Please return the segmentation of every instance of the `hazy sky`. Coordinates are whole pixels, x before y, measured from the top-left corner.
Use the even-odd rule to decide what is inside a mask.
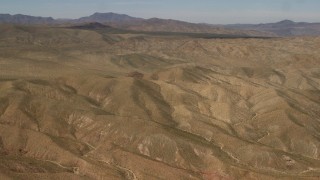
[[[320,0],[0,0],[0,13],[19,14],[17,13],[38,16],[50,16],[56,18],[76,18],[93,14],[95,12],[113,12],[127,14],[133,16],[147,18],[155,17],[164,18],[168,18],[188,21],[193,22],[201,22],[218,24],[237,23],[258,23],[273,22],[288,19],[296,21],[320,22]]]

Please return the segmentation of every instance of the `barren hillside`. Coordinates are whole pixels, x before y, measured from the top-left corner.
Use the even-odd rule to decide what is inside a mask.
[[[211,39],[191,37],[120,33],[61,28],[2,25],[0,29],[0,179],[7,179],[204,179],[209,180],[228,179],[319,179],[320,173],[320,132],[320,38],[311,37],[259,39],[255,38]]]

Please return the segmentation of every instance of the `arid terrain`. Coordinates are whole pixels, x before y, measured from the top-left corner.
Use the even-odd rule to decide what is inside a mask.
[[[162,179],[183,180],[187,179],[222,180],[320,179],[320,37],[260,38],[205,38],[185,35],[130,33],[130,31],[104,30],[110,27],[88,28],[80,28],[10,25],[0,25],[0,179],[125,179],[142,180]]]

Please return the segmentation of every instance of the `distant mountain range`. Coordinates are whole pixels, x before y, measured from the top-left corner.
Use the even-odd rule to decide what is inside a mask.
[[[25,15],[19,14],[14,15],[6,14],[0,14],[0,23],[6,23],[23,24],[50,24],[55,23],[55,20],[51,17],[38,17]]]
[[[274,34],[263,32],[247,30],[238,30],[240,29],[234,30],[229,28],[219,27],[213,27],[209,25],[192,23],[181,21],[169,19],[165,19],[155,18],[147,19],[132,17],[124,14],[108,13],[94,13],[93,15],[76,19],[64,21],[70,23],[87,23],[96,22],[108,25],[116,28],[129,30],[140,31],[157,32],[155,31],[164,32],[178,32],[199,33],[203,33],[226,34],[238,34],[254,36],[273,36]]]
[[[85,17],[82,17],[78,19],[73,20],[73,22],[81,22],[81,23],[86,22],[90,22],[107,23],[124,23],[133,22],[142,21],[145,19],[133,17],[124,14],[108,13],[94,13],[93,15]]]
[[[320,23],[312,23],[300,22],[296,22],[289,20],[284,20],[276,23],[258,24],[242,24],[226,25],[223,27],[228,28],[243,30],[254,30],[259,31],[270,32],[278,35],[279,36],[290,36],[311,35],[320,35]]]
[[[281,21],[276,23],[260,24],[241,24],[221,25],[199,24],[169,19],[162,19],[156,18],[146,19],[128,16],[124,14],[108,13],[94,13],[93,15],[76,19],[54,19],[51,17],[39,17],[17,14],[18,15],[0,14],[0,23],[21,24],[59,25],[63,24],[65,25],[69,24],[73,25],[75,24],[79,25],[87,23],[100,23],[105,25],[123,29],[141,31],[151,31],[174,32],[210,33],[221,34],[241,34],[255,36],[286,36],[309,35],[320,35],[320,23],[310,23],[300,22],[298,23],[288,20]]]

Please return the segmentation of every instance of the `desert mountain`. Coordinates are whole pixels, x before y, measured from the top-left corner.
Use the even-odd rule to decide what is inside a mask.
[[[124,14],[108,13],[94,13],[93,15],[85,17],[80,18],[75,20],[75,21],[82,22],[91,22],[108,23],[125,23],[139,21],[144,19],[140,18],[137,18],[129,16]]]
[[[246,30],[252,30],[268,32],[276,34],[279,36],[292,36],[313,35],[320,35],[320,23],[312,23],[300,22],[296,22],[289,20],[284,20],[276,23],[258,24],[243,24],[229,25],[223,26],[227,28]]]
[[[253,36],[273,36],[272,33],[261,32],[252,30],[236,30],[228,29],[221,27],[213,27],[209,25],[201,24],[190,23],[182,21],[167,19],[153,18],[149,19],[137,18],[126,15],[121,14],[109,13],[95,13],[95,14],[72,21],[74,23],[79,22],[83,23],[84,22],[97,22],[107,24],[117,28],[129,30],[141,31],[158,32],[174,32],[197,33],[203,33],[226,34],[248,35]]]
[[[271,33],[261,32],[253,30],[234,30],[230,28],[218,27],[213,27],[209,25],[201,24],[190,23],[182,21],[167,19],[152,18],[150,19],[149,19],[137,21],[133,23],[113,23],[111,24],[112,26],[124,29],[139,31],[163,32],[174,32],[197,33],[201,33],[224,34],[235,34],[240,35],[261,36],[273,36],[273,34]]]
[[[218,179],[261,180],[283,179],[312,180],[319,179],[320,173],[320,117],[320,65],[319,59],[320,37],[273,38],[213,38],[209,39],[205,38],[166,35],[160,36],[151,34],[110,31],[93,28],[73,28],[12,25],[0,25],[0,179],[159,179],[214,180]],[[94,27],[102,25],[93,23]]]
[[[0,14],[0,23],[5,23],[22,24],[51,24],[55,22],[55,21],[53,18],[49,17],[38,17],[25,15],[19,14],[14,15],[6,14]]]
[[[196,33],[201,33],[224,34],[240,35],[257,36],[274,36],[274,34],[267,32],[261,32],[253,30],[234,30],[221,27],[213,27],[209,25],[191,23],[180,21],[175,20],[154,18],[148,19],[137,18],[122,14],[110,13],[94,13],[93,15],[76,19],[61,19],[45,18],[29,16],[21,15],[0,15],[0,24],[6,23],[19,24],[38,24],[36,25],[47,24],[55,25],[68,24],[74,26],[75,24],[92,23],[96,22],[117,28],[128,30],[140,31],[163,32],[173,32]]]
[[[132,17],[124,14],[110,13],[95,13],[89,16],[82,17],[78,19],[54,19],[50,17],[37,17],[18,14],[19,15],[0,14],[0,24],[6,23],[21,24],[49,24],[53,25],[62,24],[75,24],[92,23],[96,22],[122,29],[140,31],[163,32],[175,32],[198,33],[230,34],[257,36],[287,36],[320,35],[320,23],[315,23],[295,22],[288,20],[281,21],[276,23],[258,24],[242,24],[220,25],[200,24],[168,19],[163,19],[155,18],[147,19]]]

